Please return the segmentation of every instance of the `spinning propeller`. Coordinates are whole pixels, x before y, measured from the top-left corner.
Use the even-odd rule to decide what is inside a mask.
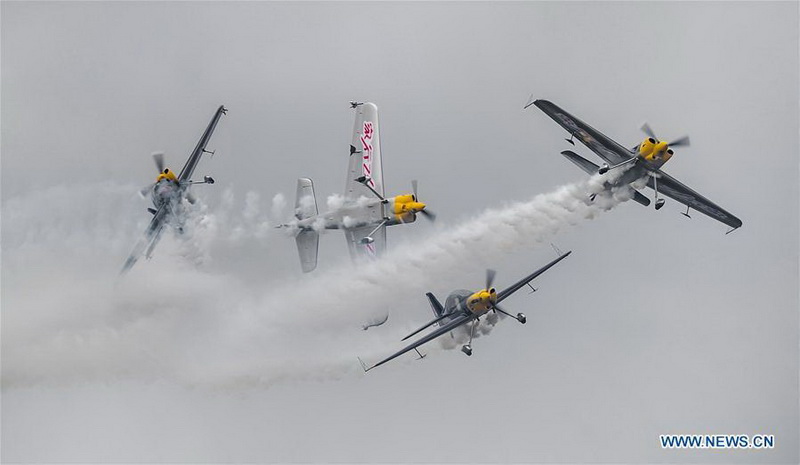
[[[427,207],[423,207],[423,209],[418,211],[418,213],[422,214],[425,218],[432,222],[436,220],[436,214],[428,210]],[[415,201],[418,201],[418,180],[412,180],[412,190]]]
[[[666,144],[671,147],[674,146],[690,146],[690,139],[688,135],[686,135]],[[654,132],[647,122],[644,122],[640,129],[649,137],[655,140],[657,143],[661,141],[655,134]]]
[[[506,315],[507,316],[517,319],[520,323],[525,324],[527,320],[524,314],[519,313],[515,316],[504,310],[496,303],[496,293],[491,293],[492,286],[497,272],[493,269],[487,269],[486,272],[485,290],[490,292],[490,301],[491,309]]]
[[[163,152],[153,152],[152,157],[157,169],[159,174],[165,174],[169,172],[169,168],[165,168],[165,160]],[[139,192],[140,196],[145,197],[148,192],[151,191],[157,182],[154,182],[143,188]]]

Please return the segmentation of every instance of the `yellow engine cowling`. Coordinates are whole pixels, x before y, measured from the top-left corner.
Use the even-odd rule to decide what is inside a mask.
[[[404,195],[399,195],[394,197],[392,201],[392,211],[398,221],[405,223],[415,222],[416,217],[416,213],[423,210],[425,208],[425,204],[417,201],[415,196],[411,194]]]
[[[668,146],[667,142],[659,141],[652,138],[647,138],[639,145],[639,156],[650,162],[662,165],[668,161],[674,153]]]
[[[160,182],[160,181],[165,179],[169,180],[174,181],[177,179],[175,175],[170,169],[166,168],[165,168],[163,172],[159,174],[156,180],[156,182]]]
[[[497,296],[495,288],[491,288],[489,289],[484,289],[474,293],[467,298],[467,308],[473,313],[483,313],[491,309],[496,302]]]

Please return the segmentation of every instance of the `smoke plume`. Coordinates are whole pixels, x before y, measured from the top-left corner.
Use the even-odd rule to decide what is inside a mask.
[[[324,272],[257,283],[234,273],[216,273],[211,261],[213,249],[268,242],[271,247],[294,247],[287,238],[272,229],[257,194],[247,193],[241,206],[230,188],[223,193],[221,206],[211,209],[199,201],[191,209],[184,238],[166,233],[151,261],[140,261],[125,278],[118,278],[119,267],[146,223],[135,187],[110,184],[59,187],[6,200],[2,207],[3,264],[2,269],[2,385],[55,384],[122,379],[168,380],[189,385],[242,387],[268,385],[284,379],[337,377],[359,369],[356,355],[373,362],[399,348],[399,336],[425,322],[403,310],[424,304],[425,287],[432,281],[449,286],[453,269],[482,269],[480,264],[547,242],[562,229],[593,218],[625,199],[626,193],[599,194],[594,202],[587,202],[587,194],[602,192],[603,182],[597,175],[583,182],[567,185],[529,200],[486,211],[459,224],[436,231],[420,245],[394,247],[383,259],[356,267],[348,261]],[[389,321],[381,327],[362,332],[362,325],[390,311]],[[272,214],[286,206],[282,195],[272,199]],[[478,332],[486,335],[497,319],[486,319]]]

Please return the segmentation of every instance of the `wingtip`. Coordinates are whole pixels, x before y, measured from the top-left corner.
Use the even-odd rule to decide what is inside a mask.
[[[534,94],[530,94],[529,98],[528,98],[527,102],[523,108],[524,109],[526,109],[535,103],[536,101]]]

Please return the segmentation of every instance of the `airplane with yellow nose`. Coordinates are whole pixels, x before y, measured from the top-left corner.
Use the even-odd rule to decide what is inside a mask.
[[[369,367],[359,359],[365,372],[392,360],[412,350],[418,351],[418,347],[460,327],[471,323],[468,343],[462,346],[461,350],[468,356],[472,355],[472,340],[480,318],[492,312],[496,312],[515,319],[522,324],[526,324],[527,318],[523,313],[511,314],[498,305],[504,300],[529,283],[534,279],[571,254],[571,250],[560,255],[554,260],[508,287],[498,292],[492,285],[496,274],[494,270],[487,270],[485,288],[476,291],[458,290],[451,292],[443,306],[431,292],[426,293],[435,318],[402,339],[406,340],[434,325],[438,328],[411,344]]]
[[[674,156],[673,148],[690,145],[689,137],[685,136],[670,142],[659,139],[648,124],[644,123],[641,128],[647,136],[641,143],[630,149],[626,148],[551,102],[546,100],[531,100],[523,108],[535,105],[571,134],[568,143],[574,145],[573,138],[577,139],[607,163],[599,166],[569,150],[560,153],[589,174],[604,174],[612,170],[621,170],[613,181],[606,181],[606,190],[621,186],[631,186],[633,193],[633,200],[645,206],[649,206],[650,200],[636,189],[636,185],[642,180],[655,192],[655,210],[661,209],[666,200],[658,196],[662,194],[686,205],[686,211],[682,215],[689,217],[690,208],[698,211],[731,227],[728,233],[742,226],[743,221],[666,173],[660,168]]]
[[[178,232],[183,232],[183,214],[182,203],[185,198],[190,204],[196,201],[189,188],[195,184],[214,184],[214,178],[205,175],[202,181],[195,181],[191,179],[195,169],[204,154],[213,152],[205,149],[222,115],[227,114],[227,109],[222,105],[217,109],[194,149],[190,154],[183,168],[177,175],[170,169],[165,166],[164,153],[153,153],[152,157],[159,173],[153,183],[140,191],[140,195],[144,196],[150,193],[154,208],[147,209],[153,216],[144,234],[137,243],[122,267],[121,274],[129,271],[142,255],[150,258],[166,224],[172,224]]]
[[[386,226],[413,223],[419,213],[432,222],[436,216],[428,209],[426,204],[418,200],[417,181],[412,181],[412,192],[391,197],[385,197],[384,189],[378,108],[374,103],[351,102],[351,106],[356,112],[351,144],[349,149],[347,179],[344,193],[339,204],[322,213],[318,211],[312,179],[300,178],[297,182],[295,208],[295,218],[286,224],[280,225],[294,230],[302,271],[307,273],[313,271],[317,265],[319,234],[322,230],[338,229],[344,232],[351,257],[354,261],[376,259],[386,251]]]

